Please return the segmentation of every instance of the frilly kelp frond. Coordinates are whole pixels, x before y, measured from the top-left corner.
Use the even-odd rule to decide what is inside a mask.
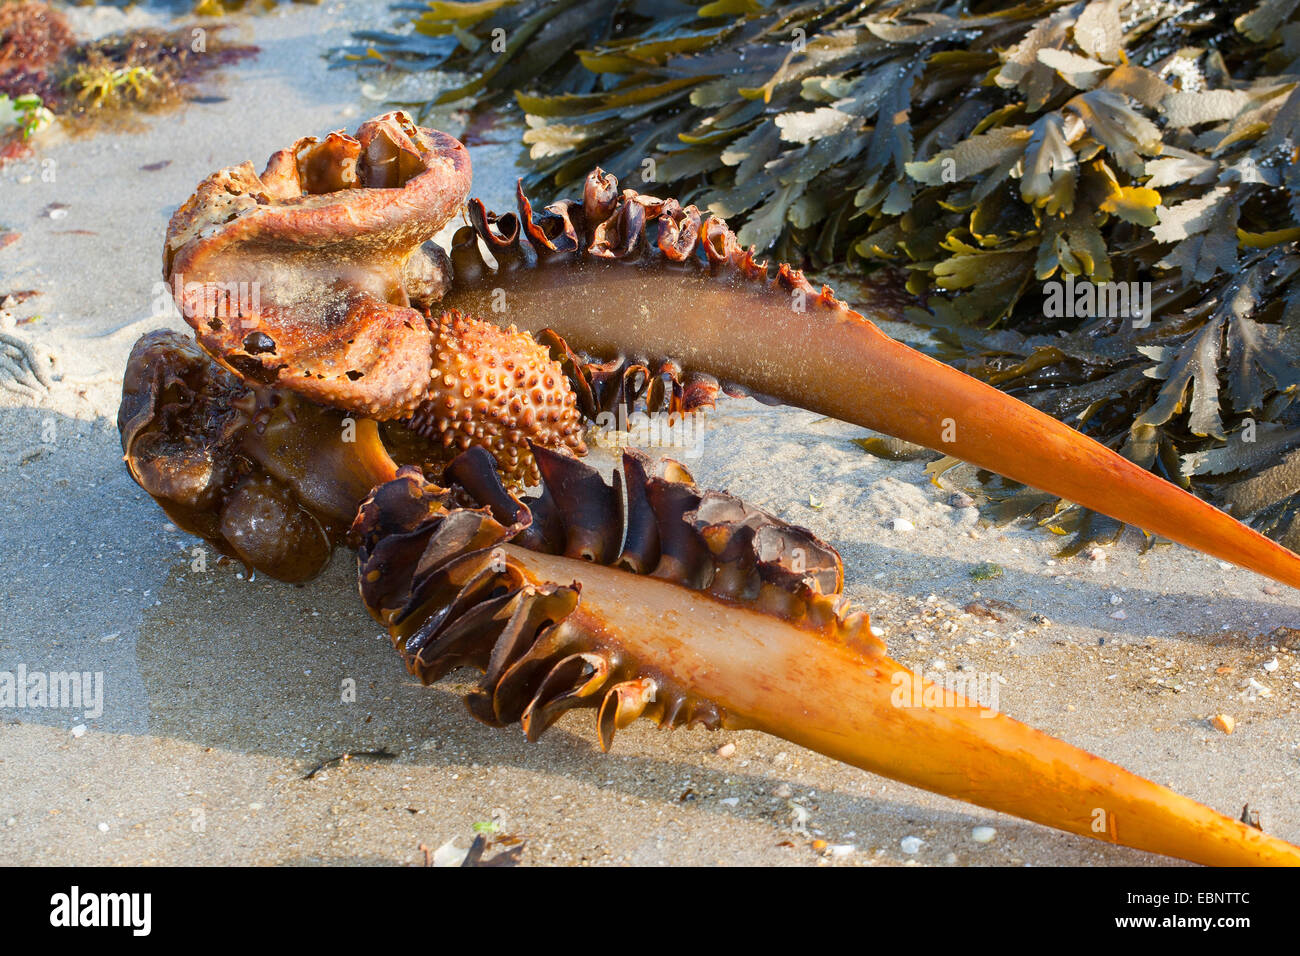
[[[407,36],[366,33],[364,51],[371,59],[463,70],[471,79],[442,99],[472,97],[479,108],[513,98],[525,113],[533,183],[576,184],[594,162],[741,225],[739,239],[792,262],[899,269],[919,302],[913,318],[935,328],[942,357],[1072,423],[1142,464],[1214,496],[1297,548],[1300,466],[1288,468],[1286,455],[1300,443],[1300,414],[1294,409],[1300,305],[1293,282],[1300,236],[1300,175],[1295,164],[1300,113],[1300,6],[1295,1],[1132,3],[1116,0],[1022,3],[898,2],[774,4],[757,0],[631,4],[492,0],[422,6]],[[1150,324],[1052,313],[1044,305],[1044,283],[1066,279],[1150,283]]]

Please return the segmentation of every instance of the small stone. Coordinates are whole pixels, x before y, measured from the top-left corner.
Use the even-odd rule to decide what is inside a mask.
[[[900,840],[900,846],[904,854],[913,855],[919,852],[925,841],[918,837],[914,836],[906,836]]]
[[[1229,562],[1219,561],[1217,566],[1222,570],[1226,571],[1232,569],[1233,565]]]
[[[79,738],[85,735],[87,729],[85,724],[79,724],[71,728],[71,735],[75,738]]]
[[[1225,714],[1218,714],[1213,717],[1211,722],[1213,726],[1225,734],[1229,735],[1232,734],[1235,728],[1235,720],[1232,716]]]
[[[1109,603],[1113,606],[1117,606],[1123,603],[1123,598],[1116,594],[1112,593],[1109,597]]]
[[[812,847],[815,851],[820,852],[826,849],[828,845],[824,839],[816,839],[812,841]]]
[[[909,520],[905,518],[894,518],[891,522],[891,527],[893,531],[900,532],[910,532],[915,530],[915,525]]]
[[[722,798],[719,802],[723,805],[731,807],[737,806],[739,802],[739,797],[730,797]]]
[[[1275,596],[1279,595],[1281,593],[1279,587],[1269,584],[1263,586],[1262,590],[1266,595]]]
[[[724,758],[728,758],[734,755],[736,751],[736,747],[734,743],[729,742],[717,748],[715,752],[718,757]]]
[[[781,784],[773,789],[773,795],[778,798],[788,800],[793,796],[792,788],[786,784]]]
[[[1094,546],[1087,551],[1087,557],[1090,562],[1098,562],[1105,561],[1107,556],[1105,551],[1102,548]]]
[[[963,492],[956,492],[950,497],[949,504],[955,508],[967,508],[974,507],[975,503],[974,499],[969,495]]]
[[[1128,617],[1125,611],[1121,609],[1113,612],[1109,615],[1112,619],[1119,620],[1124,620]]]
[[[103,833],[108,833],[110,828],[108,823],[101,822],[98,826],[99,831]]]
[[[1275,657],[1269,661],[1265,662],[1262,666],[1265,672],[1272,673],[1276,671],[1280,666],[1278,658]]]
[[[826,847],[830,857],[839,859],[847,857],[856,851],[856,846],[852,844],[833,844]]]
[[[971,837],[975,842],[985,844],[991,843],[995,839],[997,831],[994,827],[988,826],[975,826],[971,832]]]

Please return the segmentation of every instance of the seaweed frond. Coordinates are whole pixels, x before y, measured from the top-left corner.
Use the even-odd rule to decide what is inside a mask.
[[[1300,288],[1292,280],[1300,263],[1300,5],[1293,0],[1077,0],[1030,0],[1021,4],[952,0],[772,3],[761,0],[611,4],[570,0],[439,2],[422,5],[405,35],[367,32],[353,55],[412,69],[462,69],[471,79],[439,100],[472,99],[479,111],[513,99],[524,115],[532,181],[567,189],[597,163],[644,189],[695,203],[739,225],[740,240],[805,266],[896,270],[918,302],[908,317],[933,331],[935,354],[1065,420],[1136,461],[1227,506],[1294,548],[1300,546],[1300,415],[1293,403],[1300,377]],[[1100,523],[1053,504],[1040,519],[1096,537]],[[1143,303],[1111,309],[1097,298],[1130,291]]]

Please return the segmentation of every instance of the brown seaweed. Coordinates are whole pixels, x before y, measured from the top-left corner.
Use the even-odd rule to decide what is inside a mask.
[[[894,779],[1089,837],[1211,864],[1300,863],[1300,849],[926,681],[887,658],[865,615],[850,608],[842,595],[840,555],[806,530],[776,519],[726,494],[699,490],[680,463],[625,456],[626,499],[585,463],[538,448],[545,484],[538,497],[515,499],[499,482],[489,454],[473,448],[452,464],[447,476],[460,494],[471,489],[469,506],[453,503],[452,489],[431,485],[415,469],[406,469],[362,504],[356,523],[361,594],[369,609],[387,628],[408,669],[427,683],[458,667],[475,667],[483,676],[465,697],[470,713],[494,727],[518,723],[533,741],[570,709],[593,710],[602,751],[610,748],[616,731],[642,716],[666,728],[690,725],[763,730]],[[535,532],[538,525],[561,529],[559,534]]]

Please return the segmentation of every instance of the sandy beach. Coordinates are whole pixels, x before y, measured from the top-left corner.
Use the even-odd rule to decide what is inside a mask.
[[[261,53],[206,79],[200,99],[121,129],[71,136],[52,128],[37,139],[33,156],[0,167],[0,230],[21,234],[0,252],[0,293],[39,291],[0,316],[0,329],[32,345],[51,386],[0,391],[0,669],[102,673],[102,714],[82,708],[0,707],[0,860],[24,864],[424,864],[426,847],[450,859],[484,829],[522,839],[522,864],[923,865],[1169,865],[1169,860],[1096,843],[897,784],[757,733],[628,727],[608,756],[600,754],[590,712],[570,714],[538,744],[472,720],[457,695],[474,678],[466,671],[427,689],[412,679],[358,599],[353,556],[341,550],[321,578],[300,587],[254,578],[175,528],[124,469],[115,421],[127,353],[143,331],[187,326],[159,293],[162,237],[169,216],[209,171],[266,156],[302,135],[355,126],[394,100],[425,98],[439,77],[398,80],[330,65],[325,55],[357,28],[392,22],[387,4],[366,0],[227,17],[227,38],[257,45]],[[1063,540],[1025,520],[998,527],[929,478],[921,461],[881,461],[852,442],[872,433],[800,410],[721,400],[687,463],[702,487],[722,488],[826,538],[844,557],[847,593],[870,613],[897,661],[927,672],[996,674],[1000,710],[1236,817],[1248,805],[1269,833],[1300,843],[1300,601],[1262,577],[1172,544],[1143,551],[1137,531],[1093,555],[1055,560]],[[472,150],[476,194],[491,208],[512,209],[519,131],[503,126]],[[80,37],[171,21],[155,9],[74,8],[68,16]],[[458,136],[467,118],[445,109],[426,123]],[[597,447],[592,459],[612,469],[614,450]],[[343,682],[355,681],[356,701],[341,700]],[[1233,718],[1231,735],[1213,724],[1216,714]]]

